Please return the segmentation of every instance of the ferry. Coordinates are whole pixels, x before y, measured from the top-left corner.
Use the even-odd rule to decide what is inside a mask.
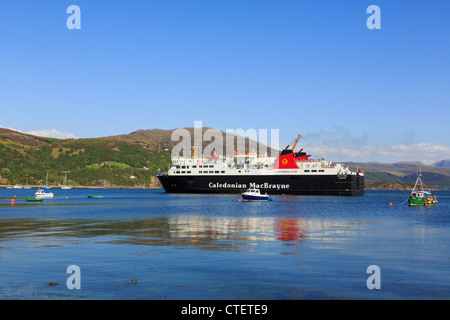
[[[277,157],[259,156],[253,152],[242,154],[234,153],[234,156],[227,157],[220,155],[197,157],[194,148],[190,157],[179,157],[172,158],[173,164],[167,173],[158,173],[157,177],[167,193],[241,193],[250,188],[259,190],[263,193],[273,194],[359,196],[364,195],[364,175],[360,170],[352,171],[345,165],[321,159],[310,159],[311,155],[302,151],[294,152],[298,140],[301,136],[299,134],[292,149],[287,146]]]

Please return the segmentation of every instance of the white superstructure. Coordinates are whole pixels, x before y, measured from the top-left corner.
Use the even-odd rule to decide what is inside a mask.
[[[168,175],[284,175],[290,175],[294,174],[305,175],[316,175],[320,174],[345,176],[357,173],[351,171],[347,166],[322,159],[309,159],[305,157],[296,162],[297,168],[286,168],[277,164],[277,158],[265,156],[260,158],[254,153],[247,153],[245,154],[235,154],[231,157],[215,156],[198,158],[178,157],[172,159],[173,165],[168,171]]]

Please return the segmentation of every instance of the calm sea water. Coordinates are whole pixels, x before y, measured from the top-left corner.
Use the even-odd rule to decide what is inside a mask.
[[[55,198],[41,203],[26,203],[22,197],[33,194],[35,190],[0,189],[0,299],[149,299],[154,300],[203,299],[214,300],[237,299],[450,299],[450,191],[436,191],[439,203],[437,207],[409,207],[406,202],[408,191],[367,191],[364,197],[276,196],[274,202],[252,203],[238,202],[239,195],[171,195],[159,190],[122,190],[54,189]],[[366,284],[368,277],[367,268],[371,265],[379,265],[381,289],[369,290]],[[66,273],[69,265],[77,265],[80,269],[81,289],[68,289],[66,282],[70,274]],[[104,199],[88,199],[87,194],[102,194]],[[15,206],[10,206],[10,200],[15,196]]]

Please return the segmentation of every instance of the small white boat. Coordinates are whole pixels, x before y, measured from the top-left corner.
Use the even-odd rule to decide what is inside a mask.
[[[54,196],[52,192],[48,192],[40,188],[35,194],[35,197],[38,198],[53,198]]]
[[[72,189],[71,185],[67,185],[67,174],[65,174],[65,175],[62,186],[61,185],[61,189],[67,190]]]
[[[261,194],[259,189],[248,189],[240,195],[242,196],[242,197],[244,201],[271,201],[274,199],[266,194]]]
[[[23,186],[19,184],[17,184],[12,188],[17,189],[23,189]]]

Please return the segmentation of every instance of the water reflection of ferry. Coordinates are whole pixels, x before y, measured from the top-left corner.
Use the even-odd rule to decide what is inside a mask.
[[[353,223],[307,218],[235,217],[222,217],[194,216],[189,215],[173,217],[154,217],[140,220],[138,224],[134,221],[112,220],[97,220],[93,224],[91,219],[81,219],[74,222],[70,219],[53,220],[50,226],[46,220],[38,219],[23,219],[19,221],[8,221],[4,223],[4,229],[15,231],[0,233],[0,240],[9,239],[17,239],[37,233],[42,240],[39,246],[54,246],[55,241],[65,241],[75,233],[84,237],[103,237],[107,235],[114,239],[119,236],[114,242],[152,246],[191,246],[207,250],[250,250],[251,247],[272,242],[281,242],[289,246],[296,246],[306,241],[316,249],[331,249],[342,248],[339,244],[354,238],[354,228]],[[40,230],[45,230],[45,236]]]
[[[327,242],[327,239],[334,243],[345,238],[344,234],[348,231],[348,225],[339,225],[338,223],[311,219],[285,218],[263,218],[259,217],[251,218],[230,218],[195,216],[197,217],[188,216],[184,217],[172,217],[168,219],[169,228],[169,232],[172,238],[183,239],[189,239],[193,242],[197,242],[201,240],[224,240],[228,239],[233,240],[268,241],[294,241],[314,238],[319,237],[322,242]]]
[[[307,229],[300,229],[299,223],[298,219],[288,218],[283,219],[275,219],[274,224],[274,228],[278,235],[276,240],[287,241],[293,241],[299,239],[307,239],[306,233]],[[301,227],[306,227],[304,222]]]

